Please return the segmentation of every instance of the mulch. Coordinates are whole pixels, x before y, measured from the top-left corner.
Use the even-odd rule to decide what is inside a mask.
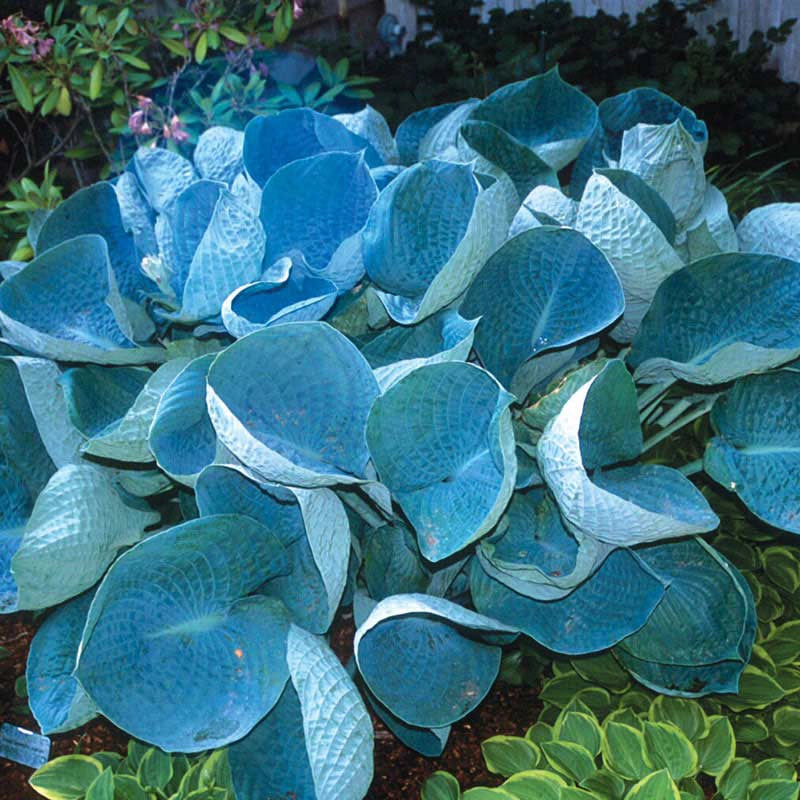
[[[445,752],[439,759],[426,758],[407,748],[395,739],[379,719],[373,716],[375,731],[375,776],[366,800],[417,800],[424,779],[437,770],[447,770],[456,776],[464,789],[477,785],[495,786],[501,782],[498,776],[486,772],[479,742],[495,734],[523,735],[528,726],[535,720],[541,707],[537,697],[537,689],[530,687],[514,687],[498,682],[479,708],[454,726]],[[8,722],[30,730],[38,730],[32,716],[22,710],[14,689],[16,679],[24,673],[27,650],[37,625],[30,613],[24,613],[0,618],[0,645],[11,651],[11,656],[0,660],[0,722]],[[103,749],[125,753],[129,736],[105,720],[99,718],[77,730],[52,736],[51,757],[77,752],[89,754]],[[0,800],[42,800],[29,786],[27,780],[34,770],[0,759]],[[342,661],[346,662],[352,654],[352,622],[346,618],[336,622],[332,635],[332,646]]]

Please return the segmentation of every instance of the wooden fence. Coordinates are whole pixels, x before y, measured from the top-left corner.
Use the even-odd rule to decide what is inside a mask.
[[[784,44],[775,47],[774,62],[784,80],[800,81],[800,0],[717,0],[712,9],[693,16],[697,29],[703,31],[707,25],[727,17],[735,37],[745,46],[753,30],[766,30],[789,18],[799,18],[790,39]],[[634,16],[650,5],[654,0],[572,0],[571,4],[576,15],[593,16],[599,9],[614,15],[625,13]],[[386,0],[386,10],[395,14],[407,29],[407,41],[413,39],[417,32],[416,9],[408,0]],[[483,16],[487,16],[492,9],[499,8],[511,11],[533,6],[543,0],[484,0]]]

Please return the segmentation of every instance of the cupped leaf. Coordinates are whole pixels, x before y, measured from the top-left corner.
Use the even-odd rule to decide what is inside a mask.
[[[49,214],[39,233],[36,249],[39,254],[78,236],[93,234],[101,236],[107,244],[110,263],[122,296],[141,302],[144,294],[156,291],[156,286],[139,268],[141,258],[134,235],[127,230],[124,224],[116,191],[111,183],[101,181],[74,193]]]
[[[432,159],[441,159],[447,161],[456,161],[460,160],[458,152],[458,137],[461,126],[469,117],[475,107],[481,102],[477,99],[472,98],[453,104],[447,114],[440,119],[428,129],[419,144],[417,161],[422,162]]]
[[[539,185],[531,190],[525,197],[512,222],[508,234],[510,238],[525,230],[545,224],[555,224],[570,227],[575,227],[578,205],[575,201],[564,195],[559,188],[548,185]]]
[[[576,228],[603,252],[611,263],[621,282],[625,297],[624,317],[611,333],[618,341],[630,341],[635,334],[659,286],[666,277],[682,267],[683,263],[671,245],[674,238],[675,221],[672,213],[661,198],[638,176],[622,170],[599,170],[592,175],[585,187],[578,210]]]
[[[557,68],[555,68],[542,75],[501,87],[480,103],[472,112],[470,119],[493,123],[519,142],[525,145],[555,170],[559,170],[575,159],[597,124],[597,107],[587,96],[561,79]]]
[[[736,233],[741,251],[776,255],[796,261],[800,261],[800,245],[797,234],[800,227],[800,203],[772,203],[752,210],[746,215],[736,229]]]
[[[260,187],[264,187],[270,177],[282,167],[294,161],[333,151],[356,153],[363,151],[368,167],[380,166],[384,162],[367,140],[347,129],[343,124],[332,117],[306,108],[285,110],[274,116],[256,116],[247,125],[244,133],[243,156],[245,168],[250,176]]]
[[[665,597],[642,628],[621,642],[614,652],[621,662],[637,679],[658,691],[685,696],[693,696],[716,692],[735,692],[742,672],[748,661],[755,635],[756,619],[753,598],[745,581],[731,564],[698,537],[674,542],[661,543],[637,550],[636,554],[643,564],[668,585]]]
[[[192,486],[203,468],[214,461],[217,451],[217,440],[206,406],[206,378],[215,355],[209,354],[195,359],[184,366],[162,393],[152,417],[147,439],[149,448],[160,468],[177,481]]]
[[[461,313],[468,317],[482,317],[475,335],[475,348],[484,366],[513,391],[514,377],[523,363],[545,351],[567,346],[597,333],[610,325],[623,312],[624,300],[620,283],[606,257],[585,237],[573,230],[547,226],[525,231],[509,240],[492,255],[473,282],[461,307]]]
[[[91,720],[97,713],[94,705],[72,674],[75,664],[79,644],[93,594],[89,592],[74,599],[57,609],[48,617],[37,631],[30,645],[26,670],[27,687],[30,707],[44,735],[72,730]]]
[[[0,289],[0,323],[7,339],[20,348],[51,359],[106,364],[132,364],[165,361],[164,349],[157,347],[137,347],[132,340],[133,335],[109,260],[108,248],[103,238],[95,234],[70,239],[48,250],[32,261],[23,271],[4,281]]]
[[[232,128],[221,126],[212,126],[204,131],[199,137],[193,155],[194,164],[201,177],[205,179],[218,181],[231,185],[243,168],[243,156],[244,134]]]
[[[566,596],[552,601],[540,601],[519,593],[491,577],[477,561],[473,563],[471,589],[473,601],[480,612],[516,628],[552,651],[574,655],[597,652],[612,646],[643,626],[664,596],[664,584],[639,563],[626,549],[618,549],[611,553],[592,575]]]
[[[396,131],[395,138],[401,163],[407,166],[412,165],[420,160],[420,145],[428,132],[439,122],[462,104],[458,102],[429,107],[412,113],[401,122]]]
[[[259,589],[259,593],[281,600],[295,622],[311,632],[322,633],[327,631],[340,604],[346,581],[350,551],[350,529],[344,508],[335,494],[327,489],[314,490],[290,489],[274,484],[256,484],[237,469],[220,465],[212,465],[203,470],[196,483],[196,500],[201,516],[235,513],[248,516],[259,522],[277,538],[286,549],[288,561],[288,573],[273,577]]]
[[[729,212],[727,201],[724,194],[712,184],[707,183],[702,207],[695,218],[687,224],[684,260],[693,261],[722,252],[736,252],[740,250],[733,224]]]
[[[379,389],[368,363],[344,336],[323,322],[281,324],[255,332],[234,343],[217,357],[209,370],[207,402],[210,417],[219,439],[233,454],[265,479],[297,486],[311,487],[365,481],[368,456],[365,434],[366,417]]]
[[[258,329],[280,323],[318,320],[325,316],[335,302],[338,293],[336,285],[327,279],[307,275],[300,269],[293,269],[288,281],[282,284],[266,281],[260,281],[242,286],[230,294],[222,304],[221,316],[226,329],[234,338],[240,338]]]
[[[364,264],[368,275],[380,289],[378,295],[392,319],[403,324],[414,324],[450,304],[465,291],[490,254],[503,240],[511,218],[507,201],[508,191],[514,192],[508,178],[497,179],[487,188],[480,187],[469,165],[434,160],[421,163],[405,171],[382,192],[369,214],[363,241]]]
[[[113,485],[108,473],[88,464],[65,466],[53,475],[37,498],[30,517],[25,526],[21,543],[11,562],[11,569],[19,589],[19,608],[36,609],[49,607],[79,594],[96,583],[122,547],[133,544],[142,538],[144,528],[158,521],[159,515],[155,512],[138,510],[125,504]],[[58,581],[53,581],[53,575],[61,576]]]
[[[277,171],[264,186],[261,203],[260,218],[267,235],[265,266],[271,266],[278,258],[300,252],[312,273],[339,283],[336,273],[343,269],[334,262],[336,256],[343,258],[341,248],[353,245],[352,240],[364,226],[378,193],[363,153],[333,152],[291,162]]]
[[[93,600],[79,650],[76,677],[103,714],[126,731],[167,751],[195,752],[225,745],[246,735],[277,702],[287,681],[286,646],[289,624],[284,606],[274,599],[247,595],[272,576],[286,571],[286,552],[278,540],[256,521],[237,515],[220,515],[193,520],[151,537],[122,555],[110,569]]]
[[[445,600],[424,595],[410,594],[390,597],[379,603],[357,631],[354,643],[356,663],[369,689],[384,706],[406,723],[422,727],[442,727],[460,719],[480,703],[496,677],[500,665],[501,650],[497,644],[483,641],[488,637],[493,643],[499,634],[507,638],[517,631],[500,623]]]
[[[334,119],[340,122],[352,133],[367,141],[374,149],[385,164],[396,164],[399,160],[399,152],[386,119],[379,111],[368,104],[358,112],[334,115]]]
[[[430,561],[439,561],[459,551],[492,528],[498,520],[513,491],[516,475],[516,460],[509,408],[511,398],[487,372],[471,364],[453,362],[424,366],[407,375],[374,402],[367,424],[367,440],[372,458],[382,483],[388,487],[415,529],[421,551]]]
[[[238,800],[257,800],[273,796],[294,796],[310,800],[360,800],[365,796],[373,775],[373,731],[368,713],[352,681],[334,654],[322,640],[293,625],[289,629],[286,658],[290,679],[279,701],[249,735],[232,745],[228,751],[234,789]]]
[[[198,176],[190,162],[178,153],[163,148],[147,147],[140,147],[136,152],[129,166],[129,170],[136,176],[139,185],[149,205],[156,213],[160,214],[170,210],[172,205],[183,190],[196,181]]]
[[[547,426],[537,445],[538,462],[544,478],[553,493],[568,527],[612,545],[626,546],[713,530],[720,523],[705,499],[689,480],[676,470],[657,465],[634,465],[588,475],[587,465],[600,466],[636,457],[641,444],[638,417],[630,401],[633,390],[630,378],[619,361],[613,361],[574,393]]]
[[[726,488],[736,493],[754,514],[772,526],[795,533],[800,533],[800,517],[794,479],[800,466],[800,374],[788,370],[769,374],[748,376],[737,381],[733,388],[717,400],[712,410],[711,421],[717,436],[708,441],[704,458],[704,468],[711,477]]]
[[[430,575],[423,564],[417,544],[412,532],[405,526],[398,523],[380,526],[369,533],[363,548],[362,572],[370,597],[378,601],[395,594],[425,592],[430,581]]]
[[[424,365],[452,361],[466,361],[471,349],[478,320],[466,320],[453,310],[445,310],[416,325],[392,327],[366,344],[361,351],[372,367],[383,392],[407,374]]]
[[[636,379],[647,383],[676,378],[707,385],[726,382],[755,371],[763,371],[780,365],[800,356],[800,328],[797,323],[800,304],[800,263],[774,256],[741,253],[715,255],[693,263],[668,277],[661,285],[633,343],[627,362],[636,369]]]

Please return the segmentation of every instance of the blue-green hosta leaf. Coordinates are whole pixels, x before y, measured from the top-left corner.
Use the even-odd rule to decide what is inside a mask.
[[[678,119],[697,141],[707,145],[708,133],[705,123],[697,119],[691,110],[682,106],[670,97],[651,87],[640,87],[604,100],[598,106],[598,124],[575,164],[571,178],[571,189],[574,197],[579,198],[595,167],[605,167],[611,162],[619,162],[623,133],[638,124],[667,125]]]
[[[538,461],[542,474],[555,497],[567,525],[570,529],[613,545],[624,546],[710,531],[717,527],[719,521],[697,489],[678,471],[656,465],[637,465],[589,475],[587,469],[634,458],[642,442],[635,410],[627,400],[633,390],[630,378],[619,361],[613,361],[574,393],[547,426],[538,443]],[[628,443],[623,447],[608,447],[610,443]]]
[[[578,205],[575,201],[563,194],[559,188],[547,185],[540,185],[531,190],[524,199],[509,228],[509,238],[525,230],[545,224],[556,224],[568,227],[575,227]],[[554,222],[543,222],[548,219]]]
[[[399,162],[399,151],[386,120],[382,114],[368,104],[359,112],[334,115],[334,119],[340,122],[351,132],[369,142],[385,164],[395,164]]]
[[[458,552],[492,528],[496,523],[511,496],[516,479],[516,462],[509,406],[512,399],[489,373],[472,364],[451,362],[424,366],[408,374],[375,401],[367,423],[367,440],[372,458],[382,483],[388,487],[415,529],[421,551],[430,561],[439,561]]]
[[[244,134],[240,131],[225,126],[212,126],[204,131],[199,137],[193,155],[194,165],[202,178],[221,182],[230,186],[243,169],[243,156]]]
[[[470,119],[491,122],[528,147],[555,170],[559,170],[575,159],[592,132],[597,122],[597,107],[587,96],[561,79],[558,69],[554,68],[546,73],[526,80],[504,86],[494,92],[473,110]]]
[[[217,357],[208,373],[208,410],[219,440],[240,460],[266,480],[310,488],[341,483],[364,482],[369,458],[365,435],[366,417],[380,390],[368,363],[344,335],[322,322],[297,322],[265,328],[236,341]]]
[[[49,615],[36,633],[31,643],[27,660],[26,677],[30,707],[43,734],[48,735],[74,729],[94,718],[97,712],[91,700],[72,674],[83,629],[94,592],[89,592],[68,602]]]
[[[727,202],[723,193],[709,182],[706,186],[703,204],[696,218],[689,223],[685,235],[685,248],[682,255],[688,263],[708,256],[723,252],[736,252],[740,249],[736,233],[729,212]]]
[[[362,800],[372,780],[373,770],[373,731],[368,713],[350,677],[324,641],[293,625],[288,634],[287,659],[290,679],[278,703],[248,736],[232,745],[228,751],[233,783],[238,800],[262,800],[266,797],[294,797],[305,800]]]
[[[362,572],[370,597],[378,601],[395,594],[426,592],[431,576],[423,564],[417,544],[412,532],[399,522],[378,527],[370,532],[363,548]]]
[[[165,351],[159,347],[137,347],[132,340],[133,335],[109,260],[108,249],[104,239],[93,234],[68,240],[50,249],[35,259],[21,272],[4,282],[0,288],[0,324],[7,339],[21,349],[56,360],[116,364],[132,364],[165,361]]]
[[[134,736],[168,751],[194,752],[222,746],[245,736],[279,699],[287,680],[286,647],[289,625],[286,610],[278,600],[251,594],[263,581],[286,570],[286,554],[282,544],[259,523],[238,515],[221,515],[193,520],[150,537],[121,556],[110,569],[93,600],[81,641],[75,675],[103,715]]]
[[[619,167],[637,174],[663,198],[673,213],[679,229],[686,227],[700,211],[704,202],[706,182],[703,160],[706,142],[697,140],[679,119],[668,125],[655,125],[639,124],[623,134]]]
[[[201,473],[196,486],[197,505],[202,516],[224,513],[237,513],[251,517],[264,525],[286,548],[288,559],[288,573],[273,578],[259,589],[259,593],[281,599],[296,623],[315,633],[327,631],[340,604],[346,581],[351,542],[349,524],[342,504],[334,493],[326,489],[313,490],[291,489],[274,484],[256,484],[235,468],[212,464]]]
[[[662,283],[633,343],[627,362],[636,369],[636,379],[647,383],[661,381],[671,377],[706,385],[726,382],[746,374],[776,367],[800,356],[800,263],[770,255],[730,253],[712,256],[693,263],[673,274]]]
[[[504,130],[491,122],[470,119],[461,126],[459,140],[459,153],[463,161],[469,161],[477,157],[476,171],[498,177],[502,171],[511,178],[519,198],[525,198],[536,186],[545,185],[557,188],[559,184],[555,171],[530,148],[517,140]]]
[[[597,652],[612,646],[644,625],[664,596],[665,584],[641,565],[628,549],[615,549],[592,575],[570,593],[560,599],[541,601],[519,593],[489,576],[477,560],[472,565],[471,594],[477,610],[523,632],[550,650],[575,655]]]
[[[410,372],[424,365],[449,361],[466,361],[472,346],[477,320],[466,320],[455,311],[445,310],[412,327],[398,326],[389,329],[372,340],[362,348],[362,353],[373,368],[381,390],[385,392],[388,388]]]
[[[24,529],[22,541],[11,563],[12,572],[19,588],[19,607],[29,609],[47,608],[75,596],[94,585],[122,547],[133,544],[142,538],[144,528],[158,521],[159,516],[156,512],[138,510],[125,504],[115,489],[108,474],[92,465],[67,465],[55,473],[39,495]]]
[[[304,274],[302,269],[293,269],[288,282],[277,285],[273,282],[263,281],[247,284],[234,291],[224,302],[222,308],[222,319],[227,331],[236,338],[241,338],[247,334],[265,327],[286,322],[319,320],[332,308],[337,296],[337,286],[329,280]]]
[[[772,526],[795,533],[800,533],[800,505],[794,477],[800,468],[800,374],[786,371],[769,374],[748,376],[739,380],[732,389],[717,400],[711,412],[711,423],[717,435],[707,443],[704,461],[705,471],[721,485],[737,494],[753,513]]]
[[[482,568],[489,576],[518,594],[538,600],[549,601],[565,597],[600,567],[612,548],[591,537],[574,537],[565,528],[553,499],[541,489],[526,493],[515,493],[496,534],[480,543],[476,552]]]
[[[484,366],[513,391],[514,377],[523,363],[545,351],[564,347],[597,333],[610,325],[623,311],[624,301],[620,283],[606,257],[585,237],[573,230],[547,226],[525,231],[509,240],[490,257],[471,286],[461,307],[461,313],[468,317],[482,317],[475,335],[475,348]]]
[[[11,561],[21,542],[21,527],[25,522],[27,498],[19,492],[19,484],[10,476],[5,468],[0,468],[0,498],[6,510],[4,524],[14,521],[13,527],[0,531],[0,614],[14,613],[18,608],[18,588],[11,570]],[[22,511],[14,520],[8,512],[9,508]]]
[[[163,148],[140,147],[136,152],[128,168],[135,175],[149,205],[156,213],[161,214],[168,211],[184,189],[197,180],[198,176],[190,162],[179,154]]]
[[[370,171],[379,193],[387,186],[407,168],[396,164],[379,167],[373,168]]]
[[[175,203],[170,218],[172,254],[168,261],[172,274],[170,284],[181,305],[177,318],[181,321],[196,321],[218,315],[225,298],[240,285],[257,280],[260,276],[265,249],[265,235],[261,222],[245,203],[219,184],[208,181],[198,181],[181,194]]]
[[[511,216],[505,199],[509,190],[513,192],[508,178],[499,179],[486,189],[480,187],[470,165],[430,160],[408,169],[383,191],[371,210],[364,234],[364,261],[368,275],[381,290],[378,294],[390,317],[403,324],[414,324],[450,304],[465,291],[488,257],[504,239]]]
[[[128,171],[121,174],[113,185],[116,193],[122,224],[125,230],[133,236],[139,255],[154,255],[158,250],[154,227],[156,215],[148,203],[137,179],[133,172]]]
[[[684,264],[671,245],[665,231],[674,233],[674,219],[668,207],[638,176],[618,170],[599,170],[592,175],[585,187],[579,206],[576,227],[604,253],[614,268],[622,284],[625,297],[625,307],[622,321],[611,331],[614,338],[622,342],[628,342],[633,338],[659,286],[667,276],[681,268]],[[643,207],[636,200],[647,196],[649,190],[652,210]],[[631,191],[625,191],[627,184],[637,183],[644,189],[636,195]],[[621,185],[620,176],[628,179]]]
[[[282,167],[294,161],[333,151],[352,153],[363,153],[369,167],[379,166],[384,162],[368,141],[352,132],[334,118],[307,108],[285,110],[274,116],[256,116],[247,124],[244,134],[243,156],[245,168],[252,179],[261,187]]]
[[[664,598],[643,627],[620,643],[614,652],[622,664],[640,681],[662,693],[690,696],[718,692],[736,692],[740,674],[749,660],[757,623],[752,595],[746,581],[731,564],[699,538],[659,544],[637,550],[636,555],[652,572],[668,585]]]
[[[114,185],[101,181],[76,192],[54,209],[41,228],[37,243],[38,254],[77,236],[95,234],[102,236],[107,244],[110,262],[120,291],[123,296],[140,302],[145,294],[156,290],[156,285],[139,269],[140,257],[133,235],[125,229]]]
[[[800,260],[800,238],[797,233],[800,228],[800,203],[773,203],[754,209],[747,214],[736,229],[736,233],[739,243],[739,249],[743,252],[753,252],[773,254],[794,260]]]
[[[192,486],[201,470],[214,461],[217,451],[217,438],[206,407],[206,378],[215,354],[209,354],[192,360],[175,376],[161,395],[152,418],[148,435],[149,448],[160,468],[178,482]]]
[[[300,251],[311,272],[339,283],[335,275],[326,273],[338,251],[346,242],[359,234],[378,195],[377,188],[362,153],[333,152],[295,161],[279,169],[264,186],[260,217],[267,234],[265,263],[268,267],[279,258]]]
[[[178,357],[170,360],[151,373],[141,390],[123,414],[95,433],[91,437],[82,447],[82,452],[99,457],[124,462],[148,463],[155,459],[148,442],[149,431],[159,403],[162,396],[176,377],[189,363],[189,358]]]
[[[28,404],[41,440],[56,469],[80,459],[79,452],[86,438],[73,426],[61,383],[62,373],[56,364],[48,359],[17,356],[8,358],[16,367],[23,385]],[[28,437],[26,447],[27,451],[26,460],[36,463],[31,444],[34,438]],[[14,428],[19,429],[23,422],[19,411],[14,411]]]
[[[500,638],[507,640],[517,634],[515,629],[443,599],[417,594],[391,596],[379,603],[356,632],[354,646],[357,665],[369,689],[390,712],[408,724],[420,727],[443,727],[463,717],[478,705],[495,680],[500,665],[501,649],[495,642]]]
[[[420,160],[420,144],[430,129],[456,109],[462,103],[456,102],[429,107],[412,113],[401,122],[396,131],[395,138],[401,163],[407,166],[413,165]]]
[[[447,743],[451,729],[450,725],[438,728],[426,728],[409,725],[392,714],[365,688],[364,693],[369,704],[375,713],[386,726],[405,746],[426,757],[433,758],[440,757]]]
[[[461,126],[469,117],[480,101],[474,97],[464,101],[453,104],[449,111],[426,131],[419,143],[418,152],[418,157],[411,163],[437,159],[448,161],[460,161],[458,150],[458,137]]]

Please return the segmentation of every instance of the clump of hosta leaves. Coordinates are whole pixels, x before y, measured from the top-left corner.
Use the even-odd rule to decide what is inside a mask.
[[[427,779],[421,793],[422,800],[623,800],[703,800],[713,791],[714,800],[797,800],[800,790],[794,762],[774,757],[754,761],[736,756],[738,742],[729,720],[723,715],[708,715],[697,701],[664,696],[642,703],[640,698],[622,696],[615,709],[596,712],[576,694],[554,715],[546,711],[524,736],[495,735],[481,744],[487,770],[505,779],[498,787],[473,787],[462,792],[456,777],[446,772],[436,772]]]
[[[636,89],[597,105],[553,71],[476,99],[414,113],[393,133],[373,108],[333,118],[302,108],[252,120],[244,132],[215,126],[201,136],[191,161],[165,149],[142,148],[119,178],[82,189],[30,228],[35,260],[1,265],[0,423],[0,609],[50,609],[31,646],[26,677],[32,709],[44,733],[70,730],[99,714],[163,751],[193,753],[226,747],[237,800],[289,794],[319,800],[361,800],[373,776],[370,705],[403,742],[430,756],[442,752],[453,723],[477,707],[498,675],[503,645],[522,637],[570,658],[609,651],[637,682],[684,697],[735,692],[751,656],[758,625],[752,589],[740,572],[704,538],[720,521],[689,476],[702,470],[770,525],[796,534],[800,502],[794,489],[800,426],[797,373],[783,367],[800,357],[800,264],[792,247],[793,206],[759,208],[735,229],[722,195],[705,178],[706,126],[689,110],[651,89]],[[652,449],[710,411],[702,461],[653,463]],[[325,640],[341,607],[352,605],[357,628],[348,672]]]
[[[128,800],[236,800],[226,754],[223,750],[191,757],[169,754],[131,739],[125,756],[109,751],[103,751],[87,755],[78,754],[59,756],[35,771],[28,782],[41,795],[50,800],[112,800],[119,797]]]

